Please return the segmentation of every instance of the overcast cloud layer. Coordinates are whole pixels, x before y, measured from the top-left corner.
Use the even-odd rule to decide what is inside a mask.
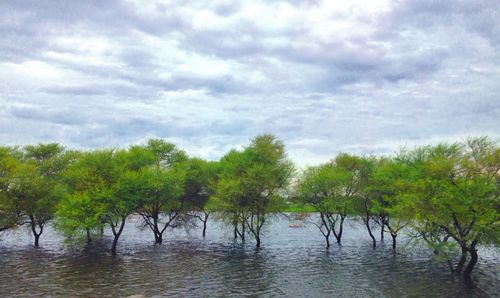
[[[367,154],[385,154],[393,152],[401,146],[462,139],[474,135],[500,136],[500,0],[442,1],[261,1],[48,1],[0,0],[0,144],[13,144],[58,141],[72,148],[120,147],[158,137],[173,141],[194,155],[216,160],[230,148],[246,144],[256,133],[273,133],[286,142],[291,157],[301,164],[325,161],[340,151]]]

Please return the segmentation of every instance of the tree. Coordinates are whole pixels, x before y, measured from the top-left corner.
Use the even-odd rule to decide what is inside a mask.
[[[128,192],[135,193],[138,199],[138,207],[136,210],[142,217],[146,226],[150,228],[154,235],[156,244],[161,244],[163,240],[163,234],[167,228],[171,227],[173,228],[179,226],[184,205],[182,198],[184,189],[185,170],[179,166],[175,166],[169,169],[157,168],[146,168],[135,175],[129,176],[125,184],[132,188]]]
[[[469,139],[463,143],[445,144],[425,147],[401,154],[400,158],[415,169],[414,196],[410,206],[415,215],[416,221],[414,227],[431,246],[434,250],[450,253],[449,239],[454,240],[461,253],[456,269],[457,273],[463,271],[463,276],[468,280],[478,260],[477,247],[482,244],[492,243],[498,245],[500,230],[499,176],[500,164],[500,150],[497,143],[486,137]],[[470,255],[470,259],[465,268],[463,267]]]
[[[343,232],[343,225],[346,218],[354,209],[354,199],[359,196],[361,190],[363,179],[363,166],[364,162],[362,158],[346,154],[339,154],[334,160],[319,166],[308,169],[304,174],[304,176],[299,184],[299,197],[304,204],[308,204],[314,207],[320,214],[320,224],[316,224],[325,238],[328,248],[330,245],[328,240],[332,233],[340,246]]]
[[[17,148],[4,147],[0,147],[0,232],[15,227],[19,222],[21,218],[21,212],[19,203],[12,194],[12,188],[18,175],[21,165],[19,158],[15,157],[18,155]]]
[[[103,203],[105,212],[103,218],[105,223],[109,224],[114,237],[111,250],[112,255],[116,255],[116,250],[118,241],[125,226],[127,217],[135,211],[139,204],[139,199],[137,195],[141,193],[141,185],[134,185],[138,180],[134,178],[143,168],[151,164],[154,160],[154,155],[150,151],[138,146],[133,146],[127,150],[116,151],[114,157],[114,165],[119,171],[119,177],[114,180],[110,190],[110,195],[104,197]]]
[[[233,228],[233,232],[235,240],[239,236],[243,242],[245,241],[246,229],[246,224],[245,223],[249,213],[247,206],[248,202],[243,189],[243,178],[246,168],[249,163],[249,158],[247,153],[235,150],[230,150],[226,155],[222,157],[220,161],[221,169],[220,178],[216,186],[216,193],[214,198],[218,202],[219,208],[220,219],[229,223]]]
[[[11,192],[17,201],[23,218],[21,224],[29,224],[34,238],[34,243],[35,247],[39,247],[39,239],[47,222],[54,217],[56,206],[64,192],[63,186],[61,182],[61,173],[71,161],[71,154],[65,154],[63,147],[56,143],[46,144],[30,145],[23,148],[22,153],[22,163],[15,182],[12,187]]]
[[[410,185],[409,179],[411,171],[407,165],[398,161],[387,158],[381,158],[373,173],[369,188],[372,198],[373,205],[372,210],[374,220],[379,224],[383,232],[389,232],[392,238],[392,249],[396,250],[398,233],[408,225],[410,217],[406,211],[405,199],[407,199],[406,194]]]
[[[118,242],[125,226],[127,217],[135,210],[139,203],[134,193],[136,186],[130,178],[140,171],[144,166],[154,162],[153,156],[148,150],[132,147],[128,150],[97,150],[84,153],[79,160],[66,172],[66,179],[70,191],[59,207],[59,227],[69,235],[85,231],[87,235],[87,241],[91,240],[90,234],[92,230],[102,229],[108,224],[114,237],[110,252],[115,255]]]
[[[375,158],[363,158],[361,161],[360,173],[359,177],[360,181],[359,194],[354,197],[354,205],[355,213],[359,215],[365,226],[369,235],[372,240],[372,245],[375,250],[376,247],[376,240],[372,231],[373,225],[371,224],[377,222],[373,220],[375,216],[376,196],[376,192],[373,186],[374,181],[373,177],[373,173],[380,163],[380,159]]]
[[[142,217],[146,226],[150,228],[154,235],[156,244],[161,244],[163,239],[163,234],[168,227],[178,227],[185,218],[181,215],[185,206],[183,198],[185,181],[187,156],[184,151],[180,150],[173,144],[160,140],[149,140],[145,149],[151,152],[154,157],[152,165],[143,169],[136,174],[129,176],[128,184],[136,187],[128,191],[135,194],[138,200],[138,206],[136,210]]]
[[[330,248],[330,237],[333,227],[331,221],[327,218],[332,217],[336,209],[334,205],[331,202],[334,195],[332,191],[337,189],[334,177],[335,174],[329,165],[325,164],[320,166],[310,167],[304,171],[297,187],[297,199],[303,204],[307,204],[313,207],[320,215],[320,224],[314,223],[325,238],[327,248]]]
[[[232,214],[230,220],[235,221],[235,233],[245,234],[245,227],[256,240],[256,247],[261,247],[261,233],[267,218],[270,213],[278,211],[280,206],[284,205],[283,192],[288,185],[293,172],[293,165],[287,158],[284,144],[272,135],[260,135],[253,139],[250,145],[241,152],[233,150],[221,160],[223,170],[217,188],[217,197],[221,199],[225,210]],[[237,230],[238,223],[241,223],[242,231]]]
[[[184,201],[190,206],[187,207],[193,211],[192,215],[203,223],[202,236],[205,238],[208,218],[211,212],[216,206],[216,204],[212,198],[216,190],[216,185],[220,169],[219,162],[211,162],[196,158],[192,158],[187,163],[184,197]]]
[[[57,207],[57,222],[56,227],[67,235],[71,237],[82,233],[86,234],[88,243],[92,240],[91,235],[92,231],[102,230],[106,222],[106,208],[105,203],[110,200],[113,195],[113,188],[123,171],[118,166],[115,158],[115,154],[113,150],[95,150],[93,151],[85,152],[80,155],[77,162],[71,165],[64,174],[64,179],[67,186],[67,192],[63,199]]]

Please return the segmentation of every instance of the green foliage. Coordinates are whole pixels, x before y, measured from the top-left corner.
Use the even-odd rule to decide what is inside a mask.
[[[259,247],[261,231],[271,215],[280,212],[319,212],[321,222],[317,224],[327,241],[332,232],[340,244],[344,219],[350,214],[362,218],[375,245],[375,239],[370,230],[370,222],[378,224],[395,239],[400,231],[416,232],[417,238],[426,241],[439,258],[450,261],[460,252],[459,271],[469,255],[471,259],[465,270],[469,275],[477,259],[477,246],[484,244],[498,245],[500,241],[500,215],[499,190],[500,150],[496,142],[488,138],[474,138],[459,143],[420,147],[410,151],[404,150],[394,157],[362,157],[341,153],[329,162],[305,169],[295,182],[293,195],[290,201],[290,186],[294,173],[293,163],[287,158],[284,144],[273,135],[259,135],[241,150],[231,150],[216,163],[196,158],[190,158],[173,144],[159,139],[149,140],[145,146],[132,146],[126,150],[68,151],[58,144],[41,144],[22,147],[0,147],[0,231],[24,224],[30,224],[37,242],[46,222],[56,217],[56,228],[71,237],[109,225],[115,237],[113,252],[128,215],[134,212],[141,214],[146,226],[154,232],[156,242],[161,243],[163,232],[169,227],[177,227],[195,216],[203,221],[205,231],[208,215],[214,211],[234,227],[235,236],[253,235]]]
[[[341,242],[344,221],[348,214],[353,214],[355,210],[356,202],[360,195],[365,183],[368,164],[366,160],[360,157],[346,154],[340,154],[333,160],[324,164],[306,169],[298,183],[296,196],[298,201],[305,205],[311,205],[320,215],[320,224],[316,224],[325,238],[329,248],[329,234],[332,232],[340,245]]]
[[[294,170],[293,165],[286,155],[284,144],[271,135],[261,135],[252,140],[251,144],[242,151],[232,150],[221,159],[222,170],[216,191],[216,196],[220,201],[220,206],[227,214],[226,218],[236,227],[240,224],[243,231],[246,227],[257,240],[257,246],[260,246],[260,232],[266,220],[268,213],[282,210],[285,206],[284,194]]]
[[[472,241],[477,238],[479,242],[498,244],[499,222],[499,183],[498,171],[500,167],[500,161],[498,149],[492,141],[484,138],[471,139],[464,143],[459,143],[448,145],[428,146],[406,154],[407,161],[418,171],[413,183],[414,191],[414,199],[411,205],[416,220],[433,223],[449,233],[449,235],[458,241]]]
[[[95,230],[100,228],[105,224],[105,219],[108,214],[106,207],[112,205],[114,195],[113,191],[115,186],[123,171],[117,162],[116,153],[112,150],[97,150],[83,153],[80,157],[78,161],[73,164],[65,171],[64,176],[68,191],[63,199],[58,206],[57,219],[57,227],[67,235],[72,236],[79,235],[89,230]]]
[[[15,184],[19,172],[22,165],[19,159],[16,158],[17,148],[4,147],[0,147],[0,231],[2,231],[14,227],[20,219],[21,211],[18,202],[12,192],[12,188]]]
[[[219,163],[207,161],[197,158],[192,158],[186,161],[186,173],[184,197],[187,204],[189,204],[188,208],[200,211],[200,210],[209,211],[217,208],[217,202],[214,200],[210,200],[215,193],[219,174],[220,174],[221,168]]]
[[[419,148],[413,151],[401,153],[400,159],[409,165],[414,169],[415,175],[411,180],[413,198],[405,208],[413,213],[414,222],[413,226],[437,253],[447,255],[447,246],[442,246],[443,239],[455,241],[462,251],[462,259],[465,260],[466,254],[470,253],[471,259],[463,274],[468,277],[477,260],[477,246],[481,244],[499,244],[500,224],[499,179],[500,160],[499,149],[496,143],[487,138],[476,138],[460,143],[436,145]],[[461,270],[464,262],[460,261],[457,270]]]

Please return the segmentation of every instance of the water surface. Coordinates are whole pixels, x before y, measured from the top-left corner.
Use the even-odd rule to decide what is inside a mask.
[[[315,226],[309,225],[299,228],[289,227],[292,222],[284,217],[273,222],[266,232],[261,249],[256,251],[250,238],[244,246],[232,239],[231,229],[214,222],[209,222],[206,239],[202,238],[200,229],[167,231],[163,245],[153,245],[153,234],[148,230],[140,230],[137,218],[128,222],[119,244],[117,257],[110,257],[108,250],[112,240],[107,230],[103,239],[88,245],[68,245],[50,226],[42,236],[40,249],[32,248],[31,237],[26,229],[0,234],[0,297],[34,297],[38,296],[75,297],[119,297],[133,295],[156,296],[240,296],[244,295],[322,297],[320,296],[372,297],[500,297],[500,265],[498,249],[481,249],[480,261],[474,272],[475,288],[470,290],[460,278],[450,273],[446,265],[433,259],[432,253],[424,247],[400,243],[397,254],[392,253],[389,238],[374,251],[371,247],[371,242],[362,225],[352,220],[347,222],[342,246],[333,245],[329,250],[325,250],[323,238]]]

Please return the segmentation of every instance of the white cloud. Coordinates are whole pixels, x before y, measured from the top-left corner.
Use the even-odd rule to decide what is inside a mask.
[[[122,1],[76,2],[71,6],[48,0],[29,3],[4,1],[0,6],[0,143],[24,143],[58,141],[70,146],[82,148],[125,145],[144,141],[150,137],[163,137],[175,142],[193,154],[216,160],[230,148],[243,145],[256,134],[270,132],[285,140],[292,158],[301,164],[321,162],[342,151],[364,154],[387,154],[406,144],[412,145],[486,134],[499,137],[500,125],[500,85],[500,37],[499,9],[494,0],[480,1],[282,1]]]

